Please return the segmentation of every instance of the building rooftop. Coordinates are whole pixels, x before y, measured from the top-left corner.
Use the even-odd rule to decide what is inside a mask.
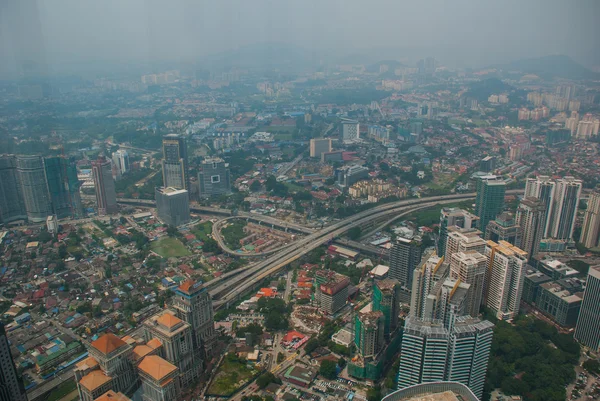
[[[133,356],[134,354],[136,360],[138,360],[144,357],[155,350],[147,345],[137,345],[133,350]]]
[[[119,392],[120,393],[115,393],[114,391],[110,390],[109,391],[105,393],[96,399],[95,401],[131,401],[131,399],[123,394]]]
[[[162,346],[162,342],[158,339],[157,338],[153,338],[149,341],[148,341],[146,345],[154,349],[156,349]]]
[[[178,290],[188,294],[192,294],[192,293],[196,292],[197,289],[201,287],[202,283],[191,279],[184,281],[178,288]]]
[[[375,284],[379,289],[382,292],[390,292],[394,290],[400,283],[396,280],[387,278],[389,279],[384,279],[376,281]]]
[[[181,319],[177,318],[174,314],[167,312],[166,312],[156,319],[156,322],[170,329],[172,329],[183,322]]]
[[[171,196],[173,196],[181,194],[186,194],[188,191],[184,189],[179,189],[171,187],[166,187],[168,188],[157,188],[156,190],[164,195]]]
[[[91,346],[106,355],[127,344],[117,336],[111,333],[107,333],[91,343]]]
[[[101,370],[94,370],[82,378],[79,383],[84,387],[90,391],[93,391],[113,379],[108,376]]]
[[[96,359],[92,357],[89,357],[81,361],[76,364],[76,368],[80,370],[84,370],[93,369],[98,366],[98,363]]]
[[[146,356],[138,366],[139,369],[154,379],[160,381],[173,372],[178,369],[177,367],[160,357],[156,355],[149,355],[151,356]]]

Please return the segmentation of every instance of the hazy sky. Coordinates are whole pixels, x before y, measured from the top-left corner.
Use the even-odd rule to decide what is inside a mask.
[[[400,51],[407,48],[431,55],[446,63],[478,66],[525,57],[553,54],[566,54],[589,66],[600,65],[600,1],[596,0],[386,0],[209,0],[0,0],[0,73],[17,70],[24,60],[34,60],[59,71],[61,65],[166,61],[201,61],[201,56],[252,44],[275,42],[300,46],[310,51],[339,55],[364,52],[374,48],[387,49],[388,58],[405,59],[409,53]]]

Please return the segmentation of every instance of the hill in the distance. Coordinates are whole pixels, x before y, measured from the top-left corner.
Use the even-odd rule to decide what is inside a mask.
[[[570,79],[600,79],[600,73],[593,72],[573,60],[569,57],[564,55],[554,55],[550,56],[517,60],[509,63],[493,66],[503,70],[515,70],[538,75],[544,78],[552,78],[556,77]]]

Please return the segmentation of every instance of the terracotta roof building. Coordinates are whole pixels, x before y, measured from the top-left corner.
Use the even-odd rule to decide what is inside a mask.
[[[178,401],[180,394],[178,375],[178,368],[172,364],[160,357],[155,355],[151,355],[144,358],[138,366],[140,377],[142,382],[143,398],[146,401]]]
[[[114,391],[110,390],[109,391],[105,393],[94,401],[131,401],[131,399],[123,394],[119,392],[120,393],[115,393]]]

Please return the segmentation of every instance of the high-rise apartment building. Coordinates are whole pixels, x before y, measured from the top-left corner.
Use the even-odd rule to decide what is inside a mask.
[[[314,138],[310,140],[310,158],[319,158],[320,160],[322,154],[325,153],[331,152],[332,148],[332,140],[329,138]]]
[[[480,218],[465,210],[457,208],[442,208],[440,214],[440,231],[438,243],[438,255],[443,256],[445,255],[448,232],[448,229],[452,227],[456,227],[468,229],[475,227]]]
[[[549,222],[552,214],[556,184],[549,176],[543,176],[541,175],[534,178],[527,178],[526,184],[524,198],[534,197],[539,199],[545,205],[545,215],[546,221],[544,224],[544,230],[543,237],[545,238],[549,236],[548,231],[550,226]]]
[[[385,345],[384,334],[384,317],[382,311],[376,311],[372,309],[372,303],[367,305],[355,315],[355,336],[354,340],[357,350],[364,359],[370,359],[375,358]]]
[[[398,280],[402,289],[401,302],[409,302],[410,298],[410,292],[412,287],[413,273],[414,269],[418,266],[421,260],[422,252],[421,244],[420,240],[412,238],[411,239],[399,237],[390,250],[389,263],[389,277]]]
[[[584,215],[582,230],[580,239],[580,243],[584,245],[587,248],[592,248],[600,246],[600,189],[596,188],[590,195],[587,204],[587,208]]]
[[[459,382],[469,387],[477,397],[481,398],[486,374],[494,327],[492,323],[468,316],[457,318],[453,327],[445,327],[440,320],[423,320],[412,317],[406,318],[402,342],[402,348],[398,378],[398,390],[417,384],[442,381],[446,380]]]
[[[320,270],[315,273],[315,301],[319,309],[330,316],[336,313],[345,306],[348,298],[348,288],[350,284],[350,280],[347,276],[339,274],[330,270]]]
[[[212,158],[207,158],[201,162],[201,170],[198,175],[199,189],[199,193],[200,197],[206,197],[217,196],[230,193],[231,191],[230,174],[228,164],[221,158],[214,157]]]
[[[0,322],[0,401],[27,401],[27,397],[22,379],[18,375],[11,353],[9,343],[6,334],[5,326]]]
[[[162,220],[163,223],[177,227],[189,223],[190,217],[189,196],[187,190],[181,189],[157,187],[155,190],[155,197],[158,217]]]
[[[485,284],[485,280],[487,267],[487,257],[476,251],[469,251],[465,252],[458,252],[453,254],[450,260],[450,277],[454,279],[470,285],[467,294],[466,304],[465,306],[467,315],[476,316],[479,314],[479,310],[482,303]]]
[[[510,241],[508,242],[519,247],[527,253],[528,259],[536,255],[539,251],[540,243],[543,237],[546,220],[546,208],[542,201],[534,197],[528,197],[521,201],[517,210],[517,224],[519,228],[520,243],[516,244]],[[501,239],[488,238],[498,243]]]
[[[117,173],[117,177],[127,174],[130,170],[130,166],[129,155],[127,151],[123,149],[120,149],[112,153],[112,160],[115,167]]]
[[[400,310],[400,285],[398,281],[393,279],[384,279],[380,280],[376,280],[373,287],[373,311],[382,311],[384,320],[384,331],[383,329],[384,338],[389,339],[391,334],[397,329]]]
[[[513,319],[518,313],[522,294],[527,262],[527,252],[520,249],[507,242],[503,241],[496,243],[489,240],[485,250],[485,256],[488,261],[488,266],[485,303],[488,308],[495,313],[497,318],[501,320]]]
[[[69,170],[75,167],[69,160],[63,157],[50,157],[44,159],[44,163],[48,187],[53,213],[59,218],[71,217],[75,215],[73,208],[73,202],[71,196],[74,190],[73,185],[78,187],[78,183],[71,183],[72,174],[69,174]]]
[[[342,119],[342,143],[350,143],[358,140],[360,131],[360,125],[358,121],[346,119]]]
[[[118,212],[118,207],[116,199],[116,195],[114,182],[112,174],[111,162],[104,156],[100,155],[97,160],[92,161],[92,171],[95,187],[98,215],[104,215],[116,213]]]
[[[8,223],[21,220],[26,220],[27,216],[24,203],[18,176],[17,171],[16,157],[13,155],[0,155],[0,223]]]
[[[216,335],[214,327],[214,314],[211,297],[207,289],[203,287],[201,282],[196,282],[192,280],[187,280],[178,287],[175,291],[175,295],[172,299],[172,306],[176,311],[179,318],[191,325],[193,337],[193,351],[197,353],[195,360],[202,360],[202,351],[206,354],[211,354]]]
[[[512,213],[502,212],[496,219],[489,222],[485,234],[485,239],[488,240],[498,241],[503,240],[518,246],[521,239],[519,226],[516,222],[515,217]]]
[[[451,227],[448,231],[448,234],[445,255],[445,260],[450,263],[453,254],[459,252],[465,253],[471,251],[482,253],[485,249],[486,241],[481,238],[481,231],[472,228],[470,229],[463,229],[455,227]]]
[[[186,141],[184,137],[174,134],[168,134],[163,139],[163,158],[162,163],[163,187],[172,187],[178,189],[185,189],[189,191],[188,158]]]
[[[29,221],[34,223],[45,222],[47,217],[52,214],[52,206],[49,193],[44,166],[44,162],[42,156],[18,156],[16,159],[18,177],[27,215]]]
[[[506,185],[501,176],[490,175],[479,177],[476,182],[476,199],[475,214],[480,218],[479,225],[479,229],[483,232],[485,232],[488,223],[496,218],[503,211],[504,203],[505,189]]]
[[[584,293],[580,311],[574,335],[574,338],[585,346],[596,352],[600,352],[600,266],[591,266],[588,273],[586,287]]]
[[[413,271],[413,280],[411,292],[410,311],[410,316],[422,319],[429,318],[435,315],[433,311],[434,307],[428,304],[430,294],[438,281],[445,279],[448,275],[448,265],[444,263],[444,257],[440,257],[432,253],[427,253],[423,258],[421,264]]]
[[[582,181],[569,176],[556,180],[556,186],[549,227],[547,231],[549,237],[560,240],[568,241],[572,241],[575,224],[582,188]]]

